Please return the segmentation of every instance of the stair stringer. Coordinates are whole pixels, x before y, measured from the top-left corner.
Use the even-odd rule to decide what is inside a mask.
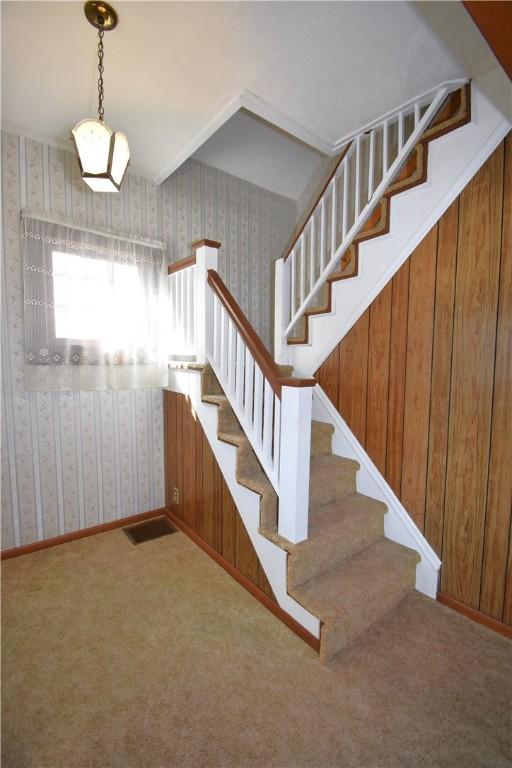
[[[421,558],[416,567],[416,589],[431,598],[436,599],[441,561],[405,509],[398,498],[327,396],[318,383],[313,390],[313,419],[329,423],[334,427],[332,446],[333,454],[356,460],[360,466],[356,479],[357,491],[381,501],[388,506],[384,519],[384,529],[385,537],[418,552]]]
[[[169,389],[186,395],[189,399],[205,433],[226,483],[278,603],[280,607],[316,638],[320,638],[320,621],[290,596],[287,592],[287,552],[259,533],[260,521],[260,495],[239,484],[236,479],[237,447],[220,440],[217,433],[218,409],[215,405],[203,402],[201,398],[201,370],[187,369],[174,369],[169,371]]]
[[[390,226],[387,234],[363,242],[359,244],[358,276],[331,284],[331,311],[327,314],[312,315],[309,319],[309,343],[287,346],[287,362],[293,366],[298,375],[309,376],[315,372],[347,333],[465,187],[512,128],[512,85],[500,67],[471,83],[471,122],[432,141],[429,145],[428,177],[425,183],[393,196],[390,201]]]

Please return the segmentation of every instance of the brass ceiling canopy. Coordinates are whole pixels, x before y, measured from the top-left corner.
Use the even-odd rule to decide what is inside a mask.
[[[87,19],[91,25],[98,29],[105,31],[110,31],[116,27],[118,19],[117,14],[113,7],[107,3],[100,0],[88,0],[84,6],[84,12]]]

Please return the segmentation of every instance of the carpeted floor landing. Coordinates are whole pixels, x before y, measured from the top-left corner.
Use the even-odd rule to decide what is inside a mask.
[[[314,653],[181,533],[134,547],[119,530],[6,561],[2,566],[3,582],[3,768],[165,768],[169,766],[220,768],[270,767],[361,768],[511,766],[512,642],[415,593],[385,620],[327,666],[322,666]]]

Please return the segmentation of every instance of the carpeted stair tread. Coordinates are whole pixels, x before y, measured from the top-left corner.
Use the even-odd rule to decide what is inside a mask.
[[[219,405],[224,402],[228,402],[226,396],[222,394],[203,394],[201,399],[204,402],[216,405]]]
[[[288,560],[288,575],[290,585],[298,585],[328,570],[341,561],[349,558],[384,537],[384,518],[387,508],[385,504],[362,494],[355,493],[333,502],[310,510],[308,539],[290,547],[290,556]]]
[[[386,539],[381,539],[361,552],[297,587],[290,589],[290,594],[307,609],[314,611],[323,623],[321,633],[321,661],[327,661],[400,602],[415,586],[415,567],[420,558],[416,552]]]
[[[360,467],[359,462],[335,455],[327,455],[314,458],[311,461],[310,484],[310,507],[318,506],[329,503],[339,498],[355,492],[356,488],[356,473]]]

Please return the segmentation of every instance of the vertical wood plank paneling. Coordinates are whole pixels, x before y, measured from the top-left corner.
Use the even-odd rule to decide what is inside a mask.
[[[460,197],[460,221],[458,246],[450,408],[450,415],[443,556],[442,590],[476,610],[479,606],[490,439],[501,234],[503,163],[503,144],[466,187]]]
[[[373,334],[377,327],[381,337],[384,330],[377,320],[386,300],[381,294],[370,307],[368,332],[354,327],[315,374],[353,431],[366,437],[366,449],[374,462],[382,469],[383,443],[385,438],[385,476],[419,526],[443,561],[441,589],[446,594],[497,619],[512,625],[512,545],[511,516],[512,494],[512,418],[510,396],[512,389],[512,255],[512,133],[503,145],[499,147],[391,281],[391,328],[389,346]],[[387,419],[381,408],[386,383],[386,357],[389,367]],[[361,392],[365,392],[367,409],[361,404]]]
[[[196,416],[195,423],[195,448],[196,452],[195,459],[195,476],[196,498],[196,532],[199,536],[203,536],[203,472],[202,468],[203,464],[203,431],[198,418]]]
[[[369,329],[367,405],[366,430],[366,436],[365,440],[366,450],[373,458],[374,462],[381,473],[385,475],[386,469],[386,458],[388,403],[389,374],[390,360],[390,335],[392,284],[390,281],[370,306]]]
[[[259,561],[241,517],[236,514],[236,566],[244,575],[254,583],[258,585],[259,573]]]
[[[365,446],[368,361],[369,309],[361,317],[340,344],[339,366],[338,409],[342,413],[350,428],[362,445]]]
[[[458,223],[458,200],[456,200],[439,222],[433,347],[432,358],[432,380],[431,387],[429,437],[425,521],[425,535],[436,553],[441,557],[443,532],[447,449],[451,370],[452,344]]]
[[[390,358],[389,363],[389,387],[386,447],[386,479],[396,494],[400,496],[402,464],[403,428],[407,342],[407,327],[409,288],[409,260],[396,273],[392,281]]]
[[[430,232],[418,247],[410,261],[406,373],[404,408],[403,447],[401,491],[401,500],[418,527],[423,530],[424,524],[430,394],[436,263],[437,241],[437,225]]]
[[[182,405],[182,431],[181,448],[180,452],[182,456],[182,483],[181,487],[182,491],[183,519],[187,526],[191,528],[196,533],[199,526],[196,517],[197,508],[196,503],[196,468],[195,464],[196,456],[195,435],[196,437],[195,422],[195,414],[193,414],[189,401],[184,397],[180,398]]]
[[[512,486],[512,275],[512,205],[503,207],[501,258],[494,381],[491,433],[491,444],[487,499],[487,507],[480,602],[480,611],[501,620],[503,615],[505,592],[505,574],[507,569],[508,543],[505,533],[511,526]],[[505,147],[503,200],[512,200],[512,134],[509,134]]]
[[[231,563],[239,567],[237,563],[237,522],[238,514],[227,485],[223,482],[222,487],[222,541],[221,554]]]
[[[207,543],[271,598],[275,599],[250,539],[200,423],[192,409],[190,402],[184,395],[166,391],[164,395],[165,453],[165,482],[168,498],[173,484],[180,490],[181,504],[172,506],[172,511]],[[192,469],[187,469],[187,464],[193,465]],[[195,444],[187,448],[187,442]],[[192,430],[195,436],[191,440]]]
[[[334,405],[337,406],[339,399],[339,360],[340,350],[338,344],[333,351],[317,371],[315,377],[324,391]]]

